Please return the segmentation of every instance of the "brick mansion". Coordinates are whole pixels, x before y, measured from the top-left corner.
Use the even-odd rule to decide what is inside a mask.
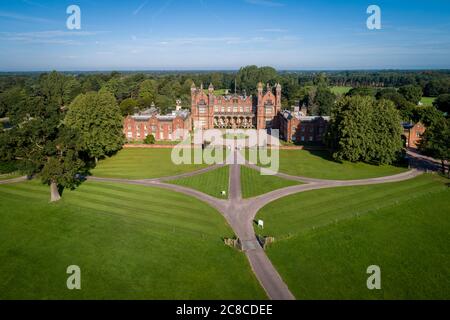
[[[182,109],[178,100],[176,110],[169,114],[161,115],[155,107],[127,117],[124,122],[124,133],[129,141],[142,141],[149,135],[153,135],[156,140],[179,140],[183,138],[175,136],[175,131],[180,128],[189,131],[197,129],[261,129],[265,130],[280,129],[280,137],[287,141],[310,142],[321,142],[329,119],[325,117],[307,117],[306,108],[295,107],[294,111],[282,110],[281,97],[282,87],[277,83],[273,89],[269,84],[265,85],[258,83],[256,96],[235,93],[231,94],[227,91],[222,95],[216,95],[212,84],[205,90],[202,84],[198,87],[192,83],[191,92],[191,103],[190,110]]]

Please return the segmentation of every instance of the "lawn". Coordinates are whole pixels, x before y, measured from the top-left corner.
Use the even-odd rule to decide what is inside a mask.
[[[274,176],[263,176],[257,171],[241,165],[241,184],[242,194],[243,198],[250,198],[265,194],[272,191],[279,189],[284,188],[295,185],[302,184],[299,182],[287,180]]]
[[[92,172],[93,175],[99,177],[133,179],[147,179],[171,176],[185,173],[197,170],[206,167],[206,165],[176,165],[172,162],[171,157],[172,149],[131,148],[129,149],[124,149],[114,156],[110,158],[100,161],[98,165]],[[190,150],[185,151],[190,152]]]
[[[194,189],[217,198],[228,199],[229,181],[229,166],[225,166],[218,169],[202,174],[176,180],[170,181],[170,183]],[[226,195],[222,196],[222,191],[226,191]]]
[[[334,86],[329,89],[335,94],[338,95],[344,95],[348,93],[352,88],[353,87],[343,86]]]
[[[0,181],[12,179],[17,178],[25,175],[18,173],[20,172],[14,172],[12,173],[4,174],[0,174]]]
[[[348,180],[372,178],[393,175],[405,172],[407,168],[386,165],[380,166],[364,163],[338,162],[334,161],[331,156],[327,151],[288,150],[280,150],[280,170],[278,171],[291,175],[313,178],[335,180]],[[245,154],[248,160],[248,149]]]
[[[424,106],[432,106],[434,101],[435,101],[436,98],[432,97],[423,97],[421,101]]]
[[[34,181],[14,185],[0,186],[0,299],[266,299],[265,295],[254,276],[244,255],[224,245],[221,237],[231,237],[233,233],[220,214],[209,206],[195,199],[173,192],[154,188],[87,182],[75,191],[65,191],[61,203],[48,204],[49,195],[48,187]],[[71,291],[66,288],[66,268],[70,265],[78,265],[81,269],[81,291]]]
[[[413,180],[385,185],[340,188],[306,192],[281,199],[268,205],[258,214],[258,219],[265,220],[264,234],[274,236],[278,241],[268,249],[268,255],[294,294],[299,299],[450,299],[450,291],[448,281],[450,274],[450,250],[448,246],[450,242],[450,197],[449,180],[429,175],[424,175]],[[381,267],[382,290],[370,291],[366,286],[367,275],[366,270],[369,265],[377,265]]]

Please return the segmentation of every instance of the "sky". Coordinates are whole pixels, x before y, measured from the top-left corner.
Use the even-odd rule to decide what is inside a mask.
[[[437,69],[450,68],[450,0],[402,0],[307,0],[129,0],[125,1],[103,0],[0,0],[0,71],[39,71],[56,70],[63,71],[148,70],[234,70],[246,65],[272,66],[280,70],[390,69]],[[65,12],[70,5],[78,5],[81,11],[81,30],[68,30],[66,23],[70,15]],[[368,30],[366,23],[370,15],[366,12],[369,5],[378,5],[381,10],[381,30]]]

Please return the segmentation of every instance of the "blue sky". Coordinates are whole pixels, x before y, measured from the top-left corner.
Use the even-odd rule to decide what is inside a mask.
[[[419,68],[450,68],[450,1],[444,0],[411,1],[397,0],[304,1],[300,0],[130,0],[126,1],[98,0],[0,0],[0,71],[71,70],[216,69],[236,69],[247,64],[270,65],[280,69],[342,69]],[[368,30],[366,26],[367,15],[366,10],[370,4],[377,4],[382,10],[382,30]],[[70,31],[66,27],[66,8],[74,3],[81,8],[81,30]]]

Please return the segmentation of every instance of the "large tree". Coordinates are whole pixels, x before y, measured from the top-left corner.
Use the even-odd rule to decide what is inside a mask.
[[[450,160],[450,123],[449,119],[441,118],[441,119],[428,128],[427,129],[422,137],[421,142],[419,148],[424,154],[440,160],[441,162],[443,174],[446,174],[446,165]]]
[[[400,118],[398,112],[392,102],[385,100],[377,101],[371,97],[358,95],[353,97],[346,97],[340,100],[332,110],[332,118],[327,136],[328,143],[333,150],[335,159],[340,160],[346,160],[354,162],[361,161],[382,164],[390,164],[396,160],[402,148]]]
[[[399,92],[406,100],[416,105],[418,105],[422,98],[423,94],[422,88],[418,86],[411,85],[408,85],[400,87]]]
[[[76,177],[76,173],[80,172],[84,166],[83,157],[81,149],[81,141],[77,132],[64,125],[63,91],[64,81],[61,75],[53,73],[41,77],[36,91],[31,92],[21,103],[16,104],[9,114],[12,128],[1,133],[0,141],[0,161],[15,161],[21,171],[29,175],[39,174],[42,181],[50,186],[51,194],[51,201],[58,201],[60,197],[59,188],[74,187],[79,181]]]
[[[82,148],[86,151],[90,158],[95,159],[96,163],[101,158],[108,156],[116,152],[122,148],[124,142],[123,127],[123,118],[119,107],[113,95],[104,89],[97,93],[93,92],[79,95],[70,106],[65,119],[65,123],[68,127],[79,130],[82,142]]]
[[[450,114],[450,94],[441,94],[443,95],[439,95],[433,103],[434,106],[439,110],[445,113]]]
[[[240,69],[236,77],[237,88],[241,90],[246,90],[248,94],[255,93],[258,82],[269,83],[275,84],[278,79],[278,75],[276,70],[274,68],[270,67],[247,66]]]

